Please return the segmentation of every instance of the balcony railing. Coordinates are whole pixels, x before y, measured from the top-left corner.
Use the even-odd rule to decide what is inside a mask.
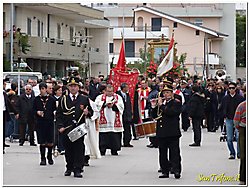
[[[116,39],[121,39],[121,33],[123,33],[125,39],[144,39],[145,35],[145,29],[142,25],[141,27],[137,26],[139,27],[124,27],[124,33],[123,31],[123,27],[114,27],[113,30],[113,38]],[[156,39],[160,38],[160,37],[163,33],[166,39],[167,38],[169,37],[169,29],[170,28],[166,27],[157,28],[158,31],[153,31],[152,27],[147,27],[147,38],[150,39]]]
[[[24,55],[24,57],[49,58],[55,59],[74,60],[82,60],[86,55],[87,50],[85,45],[76,42],[70,41],[66,41],[62,39],[49,38],[43,37],[29,37],[29,41],[31,46],[30,53],[29,51],[27,55]]]

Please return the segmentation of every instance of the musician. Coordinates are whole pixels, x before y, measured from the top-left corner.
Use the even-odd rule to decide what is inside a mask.
[[[39,84],[40,93],[41,94],[36,97],[35,98],[33,104],[33,111],[35,115],[36,121],[36,128],[37,134],[38,144],[40,144],[40,150],[41,160],[40,165],[46,165],[46,160],[45,156],[46,152],[46,146],[48,150],[47,155],[48,163],[53,166],[52,151],[53,147],[54,129],[54,112],[56,109],[56,102],[52,96],[48,95],[47,91],[47,87],[46,83],[43,82]]]
[[[79,178],[83,177],[81,173],[83,171],[84,157],[85,150],[84,141],[84,136],[80,138],[73,142],[71,142],[67,134],[75,128],[85,122],[85,117],[91,117],[93,113],[92,109],[89,103],[88,97],[79,94],[79,78],[71,76],[68,83],[69,91],[69,95],[65,95],[60,99],[56,114],[56,124],[59,131],[62,135],[63,139],[63,143],[65,150],[66,170],[64,174],[66,176],[70,176],[73,171],[74,173],[74,177]]]
[[[122,117],[124,109],[124,104],[122,98],[117,94],[113,92],[113,86],[111,85],[107,85],[105,91],[105,93],[100,95],[96,98],[96,104],[97,108],[100,113],[99,130],[99,143],[100,151],[102,156],[106,154],[106,149],[111,149],[111,154],[114,155],[118,155],[118,151],[122,150],[121,149],[121,142],[122,132],[124,131]]]
[[[169,178],[169,172],[171,167],[169,162],[168,155],[168,150],[170,150],[172,170],[173,170],[175,178],[177,179],[181,177],[181,160],[179,142],[181,135],[179,124],[179,116],[181,112],[181,103],[174,98],[172,86],[166,85],[163,90],[163,95],[165,99],[164,103],[160,97],[158,100],[158,105],[162,113],[161,114],[162,117],[157,120],[156,136],[157,136],[159,147],[159,160],[160,166],[162,170],[162,175],[159,176],[159,178]],[[153,117],[157,117],[157,112],[158,110],[155,102],[152,102],[152,111]]]

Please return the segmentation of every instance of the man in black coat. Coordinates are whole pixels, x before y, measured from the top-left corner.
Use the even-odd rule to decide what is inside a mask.
[[[99,78],[97,77],[92,80],[91,81],[89,87],[89,98],[94,101],[95,101],[96,97],[100,94],[99,88],[100,86],[99,82]]]
[[[127,83],[122,83],[120,87],[122,89],[116,92],[116,93],[120,95],[122,97],[124,104],[124,111],[122,116],[123,120],[123,125],[124,129],[123,136],[123,146],[126,147],[132,147],[134,146],[130,144],[131,138],[131,133],[132,115],[132,108],[131,101],[130,97],[128,93],[129,89],[129,87]]]
[[[192,88],[193,95],[191,96],[188,107],[189,111],[189,119],[192,120],[193,129],[194,135],[194,143],[189,145],[190,146],[195,146],[199,147],[201,142],[201,128],[202,122],[201,122],[205,115],[204,110],[204,105],[205,101],[204,97],[199,94],[200,90],[200,88],[198,85],[194,85]]]
[[[32,96],[32,86],[28,84],[24,87],[25,91],[25,93],[21,94],[18,101],[17,100],[16,109],[18,113],[19,131],[20,132],[19,139],[19,145],[22,147],[25,141],[25,138],[26,128],[28,124],[29,135],[30,137],[30,146],[36,146],[35,142],[34,141],[34,122],[33,103],[35,98],[33,94]]]
[[[17,113],[15,109],[12,105],[5,91],[6,84],[6,80],[4,78],[3,83],[3,153],[5,153],[5,147],[10,147],[10,145],[7,145],[5,142],[5,127],[7,122],[11,120],[10,113],[10,111],[14,112],[15,115],[17,115]]]
[[[181,159],[179,141],[180,141],[181,133],[179,125],[179,116],[181,112],[181,107],[182,107],[181,103],[174,98],[172,86],[166,85],[163,90],[163,95],[166,101],[162,102],[161,96],[158,100],[158,104],[160,109],[162,113],[162,117],[157,120],[156,135],[158,140],[159,150],[159,161],[162,172],[162,175],[159,176],[159,178],[169,178],[169,172],[172,164],[172,171],[176,179],[179,179],[181,176]],[[157,116],[157,111],[156,102],[152,102],[152,116],[155,117]],[[170,163],[168,157],[168,149],[170,152]]]
[[[59,102],[59,105],[57,109],[56,116],[56,122],[59,132],[62,133],[63,139],[63,143],[65,150],[66,167],[65,176],[70,176],[72,171],[74,172],[74,177],[83,178],[81,173],[83,169],[84,161],[85,148],[84,143],[84,136],[80,138],[73,142],[69,138],[67,135],[71,130],[85,122],[85,118],[93,116],[93,111],[90,105],[88,97],[79,94],[79,79],[76,77],[71,77],[69,80],[69,95],[64,95]]]

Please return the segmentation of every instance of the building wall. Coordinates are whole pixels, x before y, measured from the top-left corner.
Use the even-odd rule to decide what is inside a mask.
[[[124,22],[123,21],[123,17],[119,17],[118,20],[118,27],[122,27],[123,26],[123,22],[124,23],[124,27],[131,27],[133,22],[133,17],[126,17],[124,18]]]
[[[235,3],[225,3],[219,5],[222,6],[223,10],[223,16],[220,20],[220,31],[228,34],[229,35],[221,44],[221,52],[222,60],[221,58],[222,63],[226,65],[226,69],[227,73],[231,75],[231,78],[235,80],[236,78],[236,17],[235,12],[236,14],[235,7]]]

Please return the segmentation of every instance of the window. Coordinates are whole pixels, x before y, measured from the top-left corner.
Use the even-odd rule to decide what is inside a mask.
[[[57,24],[57,38],[60,39],[61,37],[61,26],[58,22]]]
[[[43,31],[44,27],[43,22],[41,22],[41,37],[45,36],[43,35]]]
[[[6,18],[5,12],[3,12],[3,30],[5,30]]]
[[[140,17],[138,19],[138,31],[143,31],[143,19],[144,18]]]
[[[199,26],[203,25],[203,20],[200,18],[196,18],[194,22],[194,24],[198,25]]]
[[[200,35],[200,31],[198,30],[196,30],[196,35],[199,36]]]
[[[177,28],[177,22],[174,22],[173,24],[173,28]]]
[[[113,47],[114,47],[113,43],[109,43],[109,53],[113,53]]]
[[[70,27],[70,40],[73,41],[74,28],[71,26]]]
[[[126,57],[135,57],[135,41],[125,41],[125,51]]]
[[[151,20],[152,24],[152,31],[161,31],[162,23],[162,19],[160,18],[152,18],[152,22]]]
[[[40,34],[41,27],[41,23],[39,19],[37,21],[37,36],[40,36],[41,32]]]
[[[31,35],[31,22],[32,22],[30,18],[27,18],[27,34],[30,35]]]

